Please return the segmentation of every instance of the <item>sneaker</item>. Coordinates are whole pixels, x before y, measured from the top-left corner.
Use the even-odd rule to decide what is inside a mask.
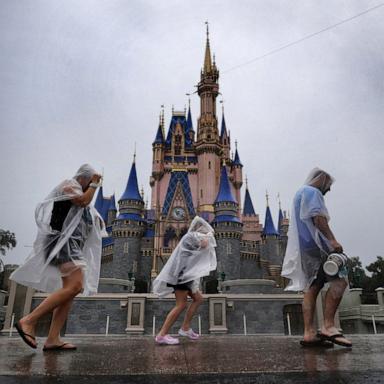
[[[179,335],[182,336],[190,338],[188,339],[197,340],[200,336],[200,335],[194,332],[191,327],[188,331],[184,331],[181,327],[178,332]]]
[[[157,335],[155,338],[156,343],[160,344],[175,345],[180,343],[179,340],[179,339],[173,337],[167,334],[168,335],[163,336]]]

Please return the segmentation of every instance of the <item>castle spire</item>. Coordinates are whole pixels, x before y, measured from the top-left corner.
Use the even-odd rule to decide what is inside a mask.
[[[202,71],[206,74],[212,71],[212,63],[210,47],[209,34],[209,26],[208,22],[209,21],[205,22],[206,26],[206,32],[207,36],[205,53],[204,64],[204,71]]]
[[[224,163],[221,169],[220,184],[220,185],[218,194],[216,198],[215,203],[224,202],[228,202],[237,203],[236,199],[233,196],[231,190],[227,173],[227,169]],[[225,161],[224,158],[223,161]]]
[[[109,211],[113,210],[111,211],[117,211],[116,207],[115,198],[115,194],[113,194],[110,199],[110,201],[108,209]]]
[[[233,162],[233,165],[242,167],[243,166],[240,160],[240,159],[237,146],[237,140],[235,143],[236,150],[235,148],[235,154]]]
[[[253,216],[256,215],[253,205],[252,201],[248,188],[248,179],[246,179],[246,189],[244,201],[243,215]]]
[[[120,199],[121,200],[135,200],[142,201],[142,198],[139,191],[137,179],[136,166],[135,164],[136,152],[135,152],[133,161],[128,180],[125,191],[124,192]]]
[[[279,236],[279,233],[275,228],[270,210],[269,203],[269,196],[267,190],[266,192],[266,210],[264,226],[263,233],[264,236]]]
[[[223,108],[222,120],[221,129],[220,138],[222,139],[225,137],[223,136],[228,136],[224,114],[224,110]]]
[[[163,144],[165,139],[164,130],[164,108],[161,112],[160,110],[159,120],[159,124],[155,139],[153,143],[154,144]]]

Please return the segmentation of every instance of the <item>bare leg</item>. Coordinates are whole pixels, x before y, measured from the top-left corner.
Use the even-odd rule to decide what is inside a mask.
[[[304,323],[304,341],[311,341],[316,339],[316,335],[317,331],[314,325],[314,316],[316,305],[316,300],[319,293],[321,289],[321,287],[317,285],[312,285],[304,295],[302,306]]]
[[[203,297],[201,293],[198,291],[194,293],[189,292],[189,296],[191,297],[193,301],[190,305],[185,315],[184,321],[182,325],[182,329],[187,332],[190,328],[190,324],[193,317],[196,311],[199,306],[203,301]]]
[[[82,289],[83,280],[82,269],[77,269],[70,274],[70,275],[63,278],[63,288],[62,288],[48,296],[45,300],[28,315],[19,320],[19,322],[24,332],[34,336],[35,334],[35,328],[38,321],[41,317],[55,309],[55,308],[72,301],[75,296],[80,293]]]
[[[332,281],[326,295],[325,300],[324,320],[324,324],[322,328],[322,333],[329,336],[334,335],[339,333],[339,330],[335,326],[334,320],[337,309],[340,303],[345,289],[347,285],[346,281],[343,279],[338,279]],[[339,338],[336,339],[344,342],[349,343],[351,342],[345,338]]]
[[[60,332],[67,318],[70,309],[72,305],[73,300],[71,300],[54,309],[50,328],[47,339],[45,343],[45,347],[56,346],[63,344],[63,343],[60,339]]]
[[[176,306],[169,312],[163,325],[158,335],[160,336],[164,336],[168,334],[169,330],[185,308],[186,308],[187,302],[188,291],[181,291],[177,290],[175,291],[176,301]]]

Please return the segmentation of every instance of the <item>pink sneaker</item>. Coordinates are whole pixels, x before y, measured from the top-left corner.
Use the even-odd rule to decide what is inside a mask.
[[[188,337],[190,339],[195,340],[199,339],[200,335],[194,332],[191,327],[188,331],[184,331],[181,327],[178,332],[179,335],[182,336]]]
[[[179,339],[173,337],[167,334],[168,335],[163,336],[157,335],[155,338],[156,343],[160,344],[175,345],[180,344]]]

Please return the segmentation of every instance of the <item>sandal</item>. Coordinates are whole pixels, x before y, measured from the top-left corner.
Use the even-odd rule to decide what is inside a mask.
[[[35,336],[33,336],[24,332],[19,322],[15,322],[15,327],[18,333],[24,342],[29,346],[34,349],[38,348],[37,347],[37,344],[33,344],[28,338],[28,337],[32,339],[32,340],[36,342],[36,340]]]
[[[326,340],[338,345],[350,348],[352,347],[352,343],[348,342],[340,341],[342,340],[337,340],[337,338],[345,338],[345,337],[342,333],[338,333],[333,335],[326,335],[322,333],[319,334],[319,335],[322,340]]]
[[[64,343],[60,345],[55,345],[47,347],[45,346],[43,347],[43,351],[55,351],[64,350],[68,350],[72,351],[77,349],[77,347],[73,345],[71,346],[67,346],[68,345],[70,345],[70,343]]]
[[[301,346],[307,348],[321,347],[326,348],[332,348],[334,344],[325,340],[320,339],[316,339],[314,340],[309,341],[301,340],[300,342]]]

